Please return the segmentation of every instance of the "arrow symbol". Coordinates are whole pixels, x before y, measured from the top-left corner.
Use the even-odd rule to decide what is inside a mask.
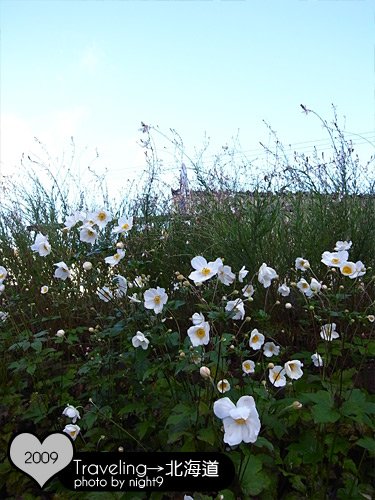
[[[153,468],[155,467],[150,468],[152,467],[147,467],[147,470],[157,470],[159,472],[164,469],[162,466],[156,466],[158,467]]]

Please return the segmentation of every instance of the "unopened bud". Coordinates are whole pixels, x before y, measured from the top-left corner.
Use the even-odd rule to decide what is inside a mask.
[[[200,376],[201,374],[202,378],[209,379],[211,375],[210,369],[208,367],[204,366],[203,365],[200,369]]]
[[[297,410],[302,408],[303,404],[302,403],[298,401],[294,401],[292,404],[292,407]]]

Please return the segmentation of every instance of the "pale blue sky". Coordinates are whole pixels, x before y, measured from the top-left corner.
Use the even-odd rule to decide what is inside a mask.
[[[62,153],[71,135],[79,147],[98,148],[103,162],[115,175],[132,176],[137,166],[143,166],[143,153],[135,143],[140,135],[138,130],[141,120],[159,126],[161,130],[176,129],[183,138],[187,152],[191,154],[202,145],[205,132],[210,136],[214,152],[238,132],[243,150],[259,149],[259,140],[265,141],[268,135],[261,119],[270,123],[286,144],[327,138],[321,126],[311,115],[305,116],[298,105],[302,102],[329,120],[332,116],[330,103],[337,104],[339,116],[346,115],[346,127],[349,132],[362,133],[373,140],[375,135],[374,4],[371,0],[351,0],[145,1],[1,0],[1,166],[3,174],[12,171],[22,151],[33,152],[37,147],[31,140],[36,135],[56,156]]]

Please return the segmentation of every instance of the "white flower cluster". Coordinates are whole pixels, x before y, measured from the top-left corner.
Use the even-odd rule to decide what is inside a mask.
[[[366,273],[366,269],[362,261],[356,261],[355,263],[348,260],[349,256],[348,250],[352,247],[352,242],[342,241],[337,241],[335,248],[334,247],[335,252],[331,252],[327,251],[323,252],[321,262],[330,267],[339,268],[342,275],[346,276],[352,279],[354,279],[362,276]]]
[[[76,421],[81,418],[79,412],[76,407],[72,406],[69,403],[61,414],[73,420],[71,424],[67,424],[63,430],[66,434],[67,434],[74,440],[76,439],[81,429],[78,425],[75,425]]]

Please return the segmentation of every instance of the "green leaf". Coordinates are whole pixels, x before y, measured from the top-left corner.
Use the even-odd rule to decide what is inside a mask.
[[[31,375],[33,375],[34,374],[36,369],[36,365],[35,364],[31,364],[27,366],[26,371],[28,373]]]
[[[314,393],[302,393],[303,398],[312,401],[317,404],[312,406],[311,410],[313,417],[315,423],[331,423],[335,422],[340,418],[340,414],[337,410],[333,408],[333,401],[328,391],[321,390]]]
[[[259,495],[265,488],[266,490],[270,483],[268,476],[262,471],[262,462],[257,456],[251,455],[245,460],[245,468],[241,470],[243,470],[241,485],[244,492],[247,496],[252,496]]]
[[[37,352],[40,352],[42,349],[42,342],[39,340],[34,341],[31,345],[32,349],[33,349]]]
[[[207,443],[213,446],[216,440],[216,435],[213,429],[211,428],[203,428],[205,429],[200,429],[197,435],[197,438],[202,441]]]
[[[172,310],[176,310],[183,306],[186,302],[183,300],[173,300],[168,302],[168,309]]]
[[[371,454],[371,455],[375,455],[375,441],[373,438],[367,437],[363,437],[365,438],[361,438],[357,441],[356,442],[357,445],[362,447],[368,450]]]
[[[263,437],[258,437],[257,441],[254,444],[254,446],[259,447],[265,447],[270,451],[274,451],[274,447],[272,443],[265,438]]]
[[[223,496],[221,497],[225,500],[236,500],[236,497],[234,493],[230,490],[226,489],[227,490],[222,490],[220,491],[218,496]]]

